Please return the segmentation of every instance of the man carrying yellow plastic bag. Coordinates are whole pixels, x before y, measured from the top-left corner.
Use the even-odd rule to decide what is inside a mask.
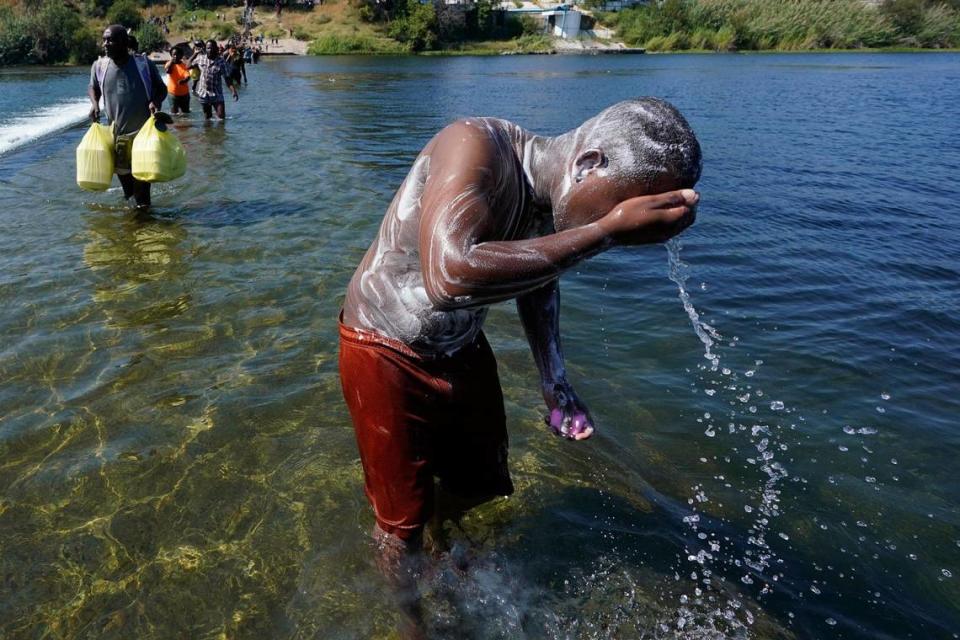
[[[148,207],[150,203],[150,183],[139,180],[131,174],[131,164],[133,139],[151,115],[158,111],[167,95],[167,89],[155,65],[143,56],[131,54],[126,30],[120,25],[111,25],[103,32],[103,46],[107,57],[100,58],[92,65],[88,94],[92,104],[89,117],[96,123],[100,117],[99,100],[103,97],[106,114],[113,127],[114,143],[114,170],[122,185],[125,198],[133,196],[138,207]]]
[[[166,131],[166,126],[171,120],[168,116],[159,112],[149,118],[134,139],[132,147],[132,157],[131,166],[134,179],[148,183],[169,181],[184,175],[186,168],[186,155],[184,149],[174,135]],[[166,116],[165,120],[160,118]]]

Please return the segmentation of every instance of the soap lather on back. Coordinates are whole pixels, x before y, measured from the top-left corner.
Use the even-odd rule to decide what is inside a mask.
[[[420,154],[389,206],[376,238],[352,278],[344,308],[344,320],[347,325],[371,331],[402,342],[418,352],[430,355],[449,354],[474,341],[486,317],[487,307],[466,298],[459,299],[456,308],[441,308],[428,295],[424,279],[420,240],[423,191],[431,179],[431,154],[435,145],[432,140]],[[530,189],[519,155],[521,140],[518,127],[511,122],[490,118],[472,118],[454,124],[472,128],[488,137],[494,151],[490,157],[496,160],[489,178],[493,185],[473,185],[447,196],[444,201],[455,218],[457,208],[468,208],[474,198],[487,198],[492,211],[498,212],[497,241],[520,238],[530,225],[520,225],[521,220],[534,220],[532,216],[523,216],[524,208],[531,206]]]

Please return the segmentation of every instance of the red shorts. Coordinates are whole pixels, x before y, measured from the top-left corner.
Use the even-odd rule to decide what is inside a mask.
[[[453,355],[432,358],[419,355],[401,342],[370,332],[350,328],[340,323],[339,365],[343,393],[353,421],[365,477],[365,489],[380,528],[405,540],[418,534],[434,512],[434,477],[439,478],[443,489],[468,499],[483,499],[512,494],[513,488],[507,467],[507,436],[503,403],[495,358],[483,334]]]

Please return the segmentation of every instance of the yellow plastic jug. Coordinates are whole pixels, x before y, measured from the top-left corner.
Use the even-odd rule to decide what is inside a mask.
[[[164,182],[176,179],[186,172],[186,154],[178,139],[171,133],[157,129],[155,118],[151,115],[134,138],[132,145],[131,172],[135,179],[148,182]]]
[[[113,136],[110,128],[94,122],[84,136],[76,150],[76,182],[82,189],[93,191],[103,191],[109,188],[114,171],[114,159]]]

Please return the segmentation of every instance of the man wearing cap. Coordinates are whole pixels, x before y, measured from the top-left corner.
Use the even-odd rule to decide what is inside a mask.
[[[136,179],[131,175],[131,155],[133,139],[150,115],[158,111],[167,95],[167,89],[155,65],[143,56],[131,55],[127,30],[120,25],[109,25],[103,33],[103,45],[106,56],[97,59],[92,65],[88,93],[91,103],[90,116],[93,121],[100,121],[100,100],[102,96],[107,117],[112,126],[115,145],[115,169],[121,184],[125,198],[134,197],[137,207],[148,207],[150,203],[150,184]]]

